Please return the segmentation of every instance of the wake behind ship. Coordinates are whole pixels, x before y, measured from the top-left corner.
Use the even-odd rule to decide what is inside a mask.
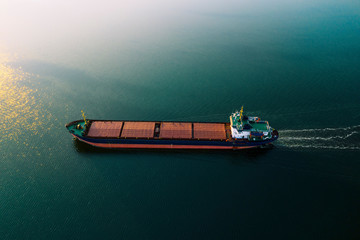
[[[81,141],[96,147],[107,148],[142,149],[234,149],[232,150],[261,147],[270,144],[277,139],[279,135],[277,130],[271,128],[267,121],[261,121],[259,117],[249,117],[243,114],[243,108],[231,114],[229,123],[219,122],[182,122],[160,121],[126,121],[118,120],[114,121],[110,120],[87,120],[83,113],[83,120],[79,120],[68,123],[66,127],[71,134],[76,138]]]

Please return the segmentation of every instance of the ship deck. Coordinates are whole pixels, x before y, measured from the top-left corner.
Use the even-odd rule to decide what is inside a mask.
[[[253,129],[261,130],[262,131],[266,131],[268,130],[267,126],[268,126],[267,122],[252,122],[251,125]]]
[[[87,128],[83,136],[88,138],[109,139],[159,139],[194,140],[219,141],[232,141],[230,127],[230,123],[210,122],[168,122],[164,121],[160,122],[148,121],[117,121],[95,120],[90,120],[90,124]]]

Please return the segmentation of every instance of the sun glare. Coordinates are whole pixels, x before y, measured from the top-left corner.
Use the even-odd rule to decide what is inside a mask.
[[[19,137],[21,133],[29,131],[36,135],[40,124],[41,126],[41,111],[36,99],[36,89],[31,87],[31,79],[35,77],[34,75],[25,72],[20,68],[14,68],[9,65],[9,58],[3,55],[0,55],[0,120],[0,131],[1,133],[0,142],[11,140],[16,141],[20,141]]]

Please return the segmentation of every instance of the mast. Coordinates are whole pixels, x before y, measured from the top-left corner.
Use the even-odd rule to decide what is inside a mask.
[[[240,112],[240,116],[241,126],[242,124],[242,119],[243,111],[243,107],[242,105]]]
[[[83,110],[81,110],[83,119],[84,119],[85,125],[87,125],[89,121],[85,119],[87,118],[86,117],[85,114]]]

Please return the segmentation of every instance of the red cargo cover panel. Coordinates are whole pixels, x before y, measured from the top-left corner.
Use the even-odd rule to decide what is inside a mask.
[[[197,139],[226,139],[226,137],[225,124],[221,123],[194,123],[194,138]]]
[[[192,127],[191,123],[171,122],[163,122],[161,123],[160,132],[160,138],[174,138],[191,139],[192,137]]]
[[[124,125],[121,137],[140,138],[152,138],[154,134],[155,122],[124,122]]]
[[[94,121],[96,122],[92,122],[88,134],[89,137],[111,137],[109,138],[119,137],[121,129],[123,122],[115,121]]]

